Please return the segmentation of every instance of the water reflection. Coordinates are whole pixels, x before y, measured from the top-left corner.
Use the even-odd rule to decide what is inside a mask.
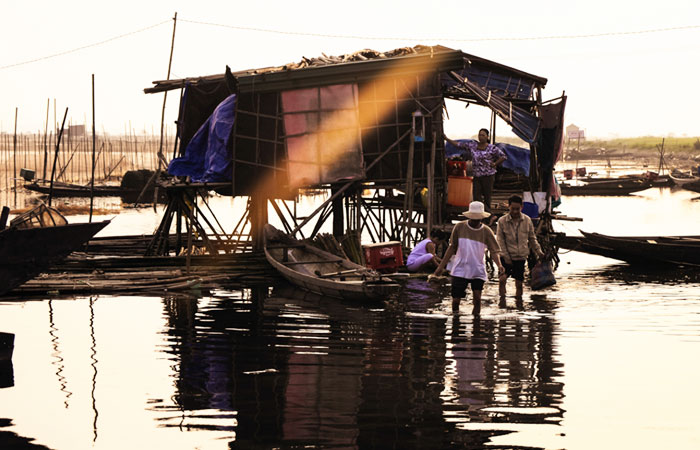
[[[480,447],[493,436],[510,432],[498,423],[558,424],[562,417],[563,375],[555,341],[557,325],[551,314],[557,304],[542,298],[533,298],[526,314],[512,312],[491,317],[453,316],[440,313],[443,300],[422,282],[409,285],[406,297],[375,309],[305,293],[289,288],[276,288],[267,299],[264,292],[219,293],[209,300],[178,298],[164,300],[167,323],[167,351],[177,369],[175,407],[153,402],[152,409],[168,413],[161,418],[161,426],[185,429],[213,429],[230,433],[231,446],[243,448],[268,445],[381,448],[388,447]],[[490,423],[484,430],[465,429],[466,423]]]
[[[692,267],[676,266],[668,264],[661,267],[632,266],[625,264],[615,264],[604,268],[579,274],[583,278],[597,277],[598,278],[620,282],[630,285],[653,284],[660,284],[665,285],[673,283],[700,283],[700,271],[698,267]]]
[[[49,324],[49,331],[50,339],[53,351],[51,355],[53,359],[50,363],[56,367],[56,371],[55,373],[60,387],[60,391],[65,394],[64,406],[67,410],[69,406],[69,400],[72,394],[67,388],[67,380],[63,373],[65,368],[64,365],[64,359],[59,348],[59,344],[58,329],[55,324],[52,300],[48,300]]]
[[[89,300],[89,311],[90,309],[89,323],[91,343],[90,350],[90,364],[93,370],[91,390],[91,394],[93,417],[93,444],[97,439],[98,435],[97,430],[98,428],[97,423],[99,414],[97,408],[95,393],[97,382],[97,372],[98,374],[97,365],[98,362],[97,357],[97,347],[94,323],[95,316],[94,311],[94,305],[95,299],[91,298]]]
[[[9,388],[14,386],[14,371],[12,361],[11,359],[4,360],[0,359],[0,388]]]

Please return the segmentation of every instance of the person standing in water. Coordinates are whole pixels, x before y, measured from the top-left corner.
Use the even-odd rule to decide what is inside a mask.
[[[499,286],[500,306],[505,307],[506,283],[507,279],[510,275],[515,279],[516,293],[516,305],[522,304],[523,287],[525,262],[531,251],[535,253],[538,259],[542,259],[543,253],[536,237],[532,220],[526,215],[522,213],[523,200],[519,195],[513,195],[508,199],[509,213],[500,218],[497,223],[497,240],[501,250],[501,261],[506,270],[499,278]]]
[[[462,143],[454,141],[445,136],[445,140],[456,147],[466,150],[468,159],[472,160],[474,175],[472,191],[472,200],[482,202],[485,206],[487,212],[491,212],[491,201],[493,188],[497,167],[507,159],[505,154],[501,149],[494,145],[489,143],[490,133],[488,129],[482,128],[478,134],[478,142],[474,142]]]
[[[488,218],[491,214],[485,211],[483,202],[473,201],[469,206],[469,210],[462,213],[468,220],[457,223],[453,229],[449,246],[440,264],[432,275],[436,277],[440,276],[451,257],[455,255],[451,271],[452,281],[452,286],[451,290],[453,311],[458,311],[461,299],[466,297],[466,291],[470,284],[473,296],[473,308],[472,313],[477,316],[480,312],[481,299],[484,283],[488,279],[485,266],[485,253],[488,248],[492,257],[498,268],[500,276],[505,270],[499,257],[500,249],[493,231],[482,223],[482,219]]]

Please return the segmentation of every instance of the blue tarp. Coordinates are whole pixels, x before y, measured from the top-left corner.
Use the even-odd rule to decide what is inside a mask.
[[[232,156],[228,147],[235,118],[236,94],[232,94],[221,102],[203,125],[197,131],[186,147],[184,156],[171,160],[167,171],[172,175],[179,176],[189,176],[193,182],[223,182],[232,180]]]
[[[503,150],[506,155],[507,160],[503,162],[502,166],[516,173],[529,176],[530,160],[530,150],[525,148],[503,143],[497,143],[496,146]],[[451,158],[455,156],[463,157],[467,152],[464,150],[456,147],[445,141],[445,154],[447,158]],[[475,140],[467,139],[456,140],[461,143],[476,142]]]

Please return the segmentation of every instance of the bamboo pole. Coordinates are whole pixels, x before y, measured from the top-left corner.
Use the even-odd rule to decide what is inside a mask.
[[[163,105],[162,108],[160,134],[160,140],[158,152],[158,166],[155,172],[144,186],[136,200],[137,204],[153,182],[154,183],[162,169],[162,166],[168,164],[163,153],[163,142],[164,124],[167,95],[167,91],[164,91]],[[171,70],[174,47],[175,34],[176,30],[177,12],[175,12],[173,19],[173,29],[167,75],[167,80],[169,80]],[[156,208],[158,193],[158,185],[154,190],[154,200],[153,198],[154,209]]]
[[[160,136],[160,140],[158,152],[158,169],[160,172],[161,164],[166,164],[167,162],[165,159],[163,152],[163,144],[164,124],[165,114],[167,95],[167,91],[164,91],[164,95],[163,102],[161,118]],[[173,19],[173,30],[171,42],[171,46],[169,58],[167,76],[166,80],[169,80],[171,70],[174,47],[175,36],[177,19],[177,12],[175,12]]]
[[[16,168],[16,158],[17,136],[17,125],[18,111],[18,107],[16,107],[15,116],[14,126],[13,143],[13,170],[14,200],[14,206],[17,207],[17,184],[16,179],[17,175]]]
[[[68,107],[67,107],[64,115],[63,122],[61,126],[60,131],[58,135],[56,144],[55,153],[51,176],[49,193],[48,198],[48,206],[51,206],[53,190],[54,178],[57,160],[58,158],[61,141],[61,137],[62,137],[66,119],[68,111]]]
[[[408,247],[410,243],[409,236],[411,232],[411,226],[413,211],[413,168],[414,162],[415,142],[413,131],[411,131],[409,146],[407,175],[404,202],[404,222],[403,231],[404,235],[403,238],[404,246]]]
[[[433,131],[430,157],[430,161],[428,165],[428,194],[427,223],[426,238],[430,238],[430,234],[432,230],[434,218],[434,203],[435,195],[434,191],[435,169],[436,143],[436,132]]]
[[[92,222],[94,199],[94,189],[95,167],[95,78],[93,73],[92,75],[92,161],[91,168],[90,191],[90,205],[89,222]]]

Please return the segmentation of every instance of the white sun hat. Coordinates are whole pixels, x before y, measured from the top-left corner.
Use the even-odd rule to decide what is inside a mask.
[[[462,214],[469,219],[473,219],[477,220],[486,218],[492,215],[488,212],[485,212],[483,203],[478,201],[472,201],[469,206],[469,210],[462,213]]]

